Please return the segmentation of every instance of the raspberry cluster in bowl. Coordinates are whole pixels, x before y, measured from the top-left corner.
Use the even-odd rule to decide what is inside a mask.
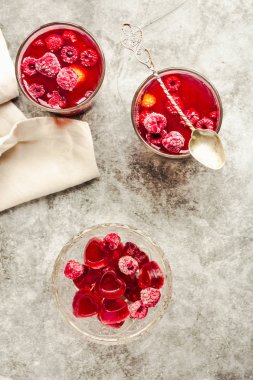
[[[128,317],[138,319],[144,319],[148,313],[149,308],[154,307],[159,301],[161,296],[160,291],[164,283],[164,276],[158,264],[154,260],[150,261],[149,256],[139,248],[136,244],[129,242],[123,244],[118,234],[114,233],[109,233],[102,239],[95,237],[91,238],[86,245],[84,251],[84,264],[73,260],[69,260],[66,265],[64,271],[65,276],[73,281],[73,285],[78,289],[74,296],[72,304],[73,310],[73,314],[78,318],[97,316],[100,322],[105,325],[112,328],[120,328]]]
[[[98,86],[100,82],[103,71],[103,62],[101,52],[96,44],[89,35],[82,31],[59,28],[43,32],[43,28],[41,33],[32,39],[22,55],[20,62],[20,84],[28,97],[40,105],[52,109],[66,109],[76,107],[85,101],[89,99]]]
[[[191,130],[181,118],[173,104],[166,96],[157,79],[153,77],[149,77],[139,88],[133,100],[132,111],[133,123],[138,134],[141,139],[159,154],[170,156],[181,156],[189,154],[188,145],[191,136]],[[216,91],[207,80],[198,74],[189,70],[179,69],[169,69],[161,71],[160,75],[165,85],[173,97],[179,107],[194,126],[196,129],[206,129],[218,131],[221,122],[222,114],[220,98]]]

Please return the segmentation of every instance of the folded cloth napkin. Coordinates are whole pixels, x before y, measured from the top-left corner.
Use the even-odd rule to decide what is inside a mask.
[[[89,125],[85,122],[67,118],[49,117],[41,117],[26,119],[22,112],[9,100],[19,95],[13,65],[3,36],[0,29],[0,211],[4,210],[27,201],[57,192],[95,178],[99,176]]]

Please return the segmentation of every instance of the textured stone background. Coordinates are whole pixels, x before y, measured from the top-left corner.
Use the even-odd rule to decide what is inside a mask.
[[[253,96],[253,9],[251,0],[158,0],[154,1],[80,0],[53,1],[49,0],[0,0],[0,22],[13,58],[24,37],[37,26],[50,21],[64,20],[76,22],[88,28],[99,40],[105,52],[107,63],[107,75],[96,107],[81,117],[90,123],[101,177],[87,184],[9,210],[0,214],[0,300],[0,378],[18,380],[136,379],[203,380],[253,380],[252,326],[253,320],[252,214],[253,192],[252,162],[253,158],[252,100]],[[50,277],[54,261],[61,247],[70,237],[86,227],[102,222],[120,222],[139,227],[154,237],[167,254],[174,274],[174,292],[172,306],[161,322],[145,341],[119,347],[105,347],[85,342],[62,321],[56,310],[49,291]],[[121,23],[128,21],[144,26],[146,45],[152,49],[158,67],[177,66],[193,68],[207,76],[218,89],[222,98],[225,112],[221,135],[227,152],[227,163],[223,170],[217,172],[209,171],[192,160],[174,162],[151,155],[137,139],[130,123],[129,105],[135,89],[148,74],[144,67],[136,65],[129,52],[123,52],[119,44]],[[43,114],[28,104],[22,95],[16,102],[28,117]]]

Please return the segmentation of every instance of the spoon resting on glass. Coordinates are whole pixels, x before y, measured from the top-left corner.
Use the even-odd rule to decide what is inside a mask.
[[[211,130],[196,129],[184,113],[166,87],[162,79],[156,69],[152,60],[150,53],[142,44],[142,30],[136,26],[133,26],[129,24],[124,24],[122,28],[122,45],[126,48],[134,52],[138,61],[146,66],[152,73],[159,83],[168,99],[169,99],[181,118],[192,131],[191,138],[189,142],[189,150],[191,155],[198,161],[206,167],[216,170],[222,168],[225,162],[225,156],[222,143],[218,135],[215,131]]]

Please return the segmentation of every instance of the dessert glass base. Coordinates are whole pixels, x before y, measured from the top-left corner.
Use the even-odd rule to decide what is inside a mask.
[[[125,344],[144,335],[150,331],[151,327],[155,325],[162,317],[166,311],[169,305],[172,293],[172,278],[170,266],[164,254],[158,245],[140,231],[126,225],[114,224],[102,224],[87,229],[78,235],[72,238],[62,249],[55,262],[51,281],[52,291],[57,307],[65,321],[81,334],[85,338],[93,342],[110,345]],[[123,241],[130,241],[136,244],[145,252],[149,255],[150,260],[155,260],[160,267],[164,275],[164,284],[161,289],[161,297],[159,302],[154,308],[150,308],[148,315],[142,319],[132,319],[128,318],[120,329],[113,329],[107,326],[101,324],[96,316],[89,318],[77,318],[73,315],[72,306],[73,296],[77,290],[69,279],[64,276],[64,268],[69,260],[73,260],[82,261],[84,248],[87,242],[93,237],[102,237],[113,232],[121,236]]]

